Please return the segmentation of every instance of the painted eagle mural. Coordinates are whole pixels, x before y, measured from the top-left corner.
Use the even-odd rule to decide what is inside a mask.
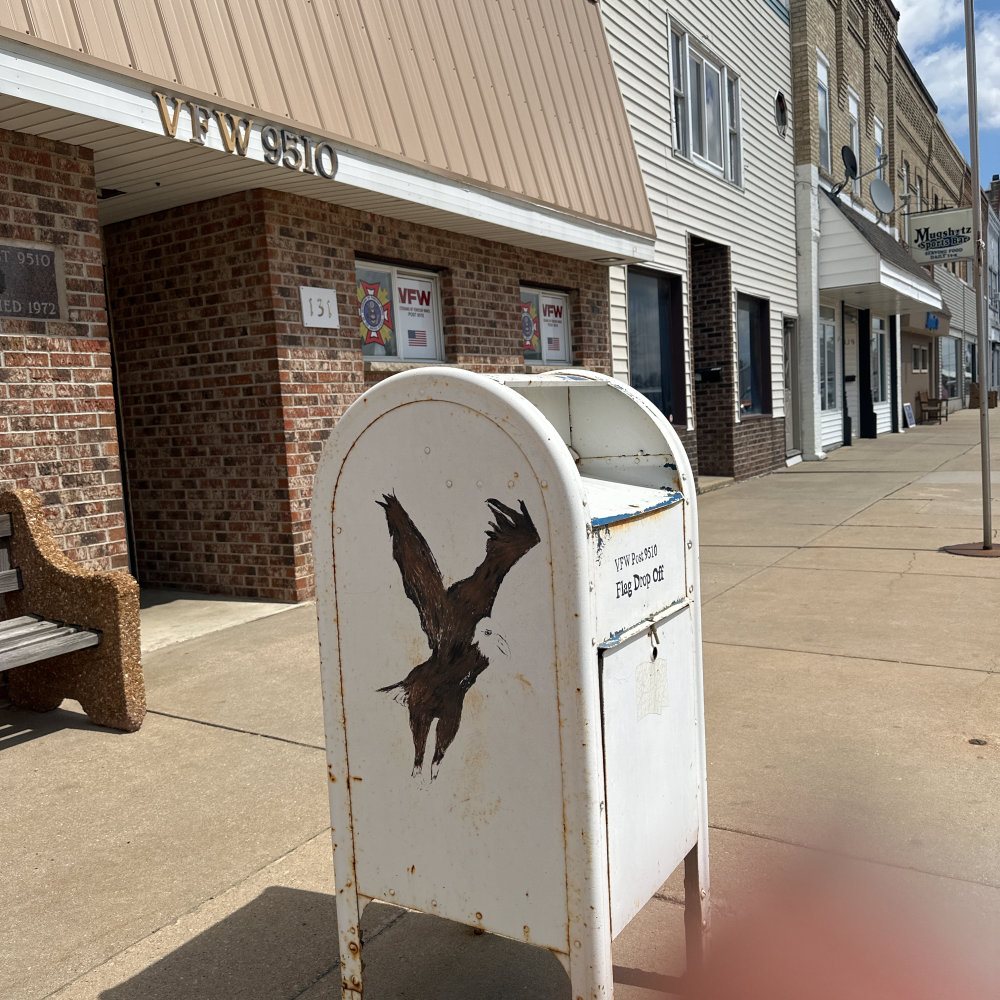
[[[392,546],[393,557],[399,568],[405,593],[415,606],[432,653],[428,659],[414,667],[402,681],[379,689],[407,708],[414,747],[413,776],[421,776],[431,724],[437,718],[435,745],[431,766],[431,781],[437,776],[442,759],[458,732],[466,693],[490,664],[492,653],[509,654],[507,643],[490,619],[497,593],[508,572],[541,539],[522,500],[517,511],[495,499],[485,500],[493,516],[487,531],[486,556],[470,577],[445,588],[437,561],[427,542],[394,494],[384,494],[379,504],[384,509]]]

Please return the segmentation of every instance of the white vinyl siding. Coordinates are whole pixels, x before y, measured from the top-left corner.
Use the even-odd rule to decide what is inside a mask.
[[[603,0],[600,7],[657,230],[654,267],[681,276],[685,338],[684,347],[686,413],[693,414],[688,234],[731,247],[732,289],[770,301],[771,394],[773,415],[784,416],[782,315],[797,316],[793,139],[794,118],[785,137],[778,135],[774,123],[775,93],[792,93],[789,28],[767,5],[731,4],[717,0],[677,3],[653,0],[640,4],[627,0]],[[711,46],[712,59],[738,75],[741,130],[741,188],[721,181],[720,175],[677,153],[671,88],[671,14],[690,37]],[[613,307],[612,340],[616,375],[626,357],[624,315],[616,319]],[[624,287],[619,276],[611,275],[611,292]],[[733,345],[736,341],[734,298]]]
[[[626,267],[609,267],[610,315],[612,366],[612,376],[628,383],[629,362],[628,341],[628,311]]]

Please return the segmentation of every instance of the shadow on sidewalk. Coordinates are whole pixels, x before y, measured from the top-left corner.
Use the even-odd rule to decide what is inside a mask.
[[[224,1000],[235,998],[242,1000],[340,1000],[340,983],[335,902],[332,895],[284,887],[270,887],[251,902],[126,981],[99,994],[102,1000]],[[528,1000],[569,1000],[569,983],[557,959],[547,951],[492,935],[475,935],[472,928],[375,902],[364,911],[366,996],[413,1000],[507,1000],[514,996]]]
[[[0,708],[0,752],[45,736],[67,730],[89,730],[97,733],[116,735],[130,735],[107,728],[96,726],[82,713],[64,709],[57,709],[46,712],[35,712],[10,706]]]

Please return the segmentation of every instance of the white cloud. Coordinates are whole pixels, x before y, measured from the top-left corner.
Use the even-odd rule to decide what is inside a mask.
[[[964,27],[964,14],[961,0],[900,0],[899,38],[911,60],[938,106],[942,122],[952,135],[963,136],[968,133],[968,117]],[[1000,129],[1000,62],[994,56],[1000,49],[1000,15],[990,13],[977,16],[976,42],[979,122],[981,129]]]
[[[900,13],[898,25],[898,39],[911,59],[925,48],[946,36],[953,30],[964,23],[964,13],[963,0],[897,0],[896,5]]]

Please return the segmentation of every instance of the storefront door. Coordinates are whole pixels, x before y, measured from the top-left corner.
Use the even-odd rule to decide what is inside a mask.
[[[798,352],[797,347],[798,325],[794,318],[785,318],[783,325],[784,347],[784,410],[786,449],[786,456],[790,457],[802,453],[799,441],[798,394],[797,372],[798,368]]]
[[[860,432],[860,416],[858,374],[858,310],[844,306],[843,311],[844,360],[844,374],[846,405],[851,424],[852,436],[857,437]]]

